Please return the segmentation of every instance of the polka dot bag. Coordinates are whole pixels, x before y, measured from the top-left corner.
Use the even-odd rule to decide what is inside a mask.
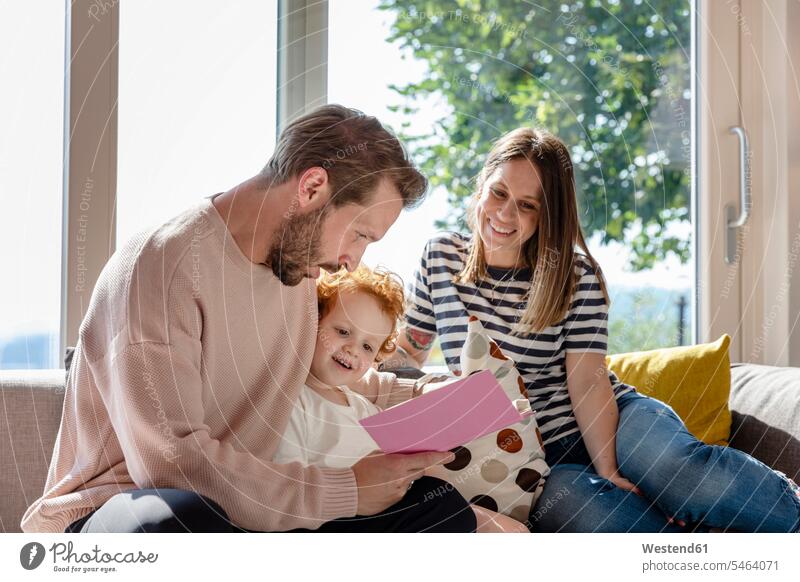
[[[484,436],[453,450],[457,457],[450,463],[432,468],[426,473],[450,482],[469,502],[509,516],[523,523],[528,520],[529,512],[542,492],[545,478],[549,473],[540,432],[534,414],[524,420],[501,430]],[[488,335],[476,317],[469,318],[467,338],[461,352],[460,363],[462,377],[483,370],[490,370],[521,413],[530,410],[526,388],[512,361]],[[419,380],[418,387],[423,393],[449,384],[457,378],[440,374],[429,374]]]

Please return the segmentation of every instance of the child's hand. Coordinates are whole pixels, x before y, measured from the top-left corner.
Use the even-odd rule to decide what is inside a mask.
[[[412,392],[412,398],[415,398],[423,394],[424,385],[421,385],[417,382],[415,382]]]
[[[452,379],[453,378],[445,374],[436,375],[432,374],[427,374],[415,382],[412,394],[412,398],[418,397],[425,392],[425,388],[428,384],[432,384]]]

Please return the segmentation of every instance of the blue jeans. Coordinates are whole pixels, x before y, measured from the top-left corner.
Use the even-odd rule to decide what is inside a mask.
[[[639,487],[644,496],[623,490],[595,473],[580,433],[570,435],[545,446],[546,458],[552,469],[542,494],[531,512],[530,527],[535,532],[685,532],[696,526],[695,531],[706,531],[710,528],[747,532],[800,532],[800,499],[783,476],[745,453],[731,448],[704,444],[689,433],[682,421],[668,405],[634,391],[618,398],[619,424],[616,436],[616,452],[620,473]],[[686,522],[687,528],[668,523],[667,515]]]

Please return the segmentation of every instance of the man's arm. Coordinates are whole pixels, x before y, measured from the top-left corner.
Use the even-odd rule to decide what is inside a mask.
[[[353,470],[303,466],[299,463],[274,464],[212,437],[204,420],[205,414],[201,395],[200,342],[173,329],[171,343],[144,342],[127,345],[114,355],[93,363],[91,367],[124,454],[128,472],[139,488],[162,487],[185,489],[208,496],[223,507],[233,522],[244,528],[259,531],[281,531],[300,527],[314,529],[329,520],[356,515],[358,500],[356,479]]]
[[[382,409],[401,403],[412,398],[415,385],[415,379],[398,378],[394,373],[379,372],[373,368],[369,368],[364,376],[356,383],[349,385],[349,387],[371,401],[378,407]]]
[[[381,372],[391,372],[391,371],[403,368],[418,368],[419,364],[414,360],[410,356],[406,350],[398,344],[394,352],[380,361],[376,367],[377,370]]]
[[[350,387],[369,399],[382,409],[405,401],[417,395],[414,391],[416,380],[398,378],[392,373],[380,373],[371,368],[360,382]],[[406,356],[393,362],[401,365],[392,365],[389,369],[393,368],[408,367],[420,368],[424,363],[431,348],[435,334],[430,334],[403,326],[400,330],[398,341],[398,347],[406,352]]]

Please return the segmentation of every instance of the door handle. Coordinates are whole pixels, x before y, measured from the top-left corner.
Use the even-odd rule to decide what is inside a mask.
[[[739,212],[737,213],[736,208],[730,203],[725,206],[726,216],[726,247],[725,262],[729,264],[735,263],[737,259],[737,238],[738,230],[746,224],[749,218],[752,205],[750,175],[750,159],[749,144],[746,132],[741,126],[732,126],[729,131],[737,135],[739,140],[739,195]]]

